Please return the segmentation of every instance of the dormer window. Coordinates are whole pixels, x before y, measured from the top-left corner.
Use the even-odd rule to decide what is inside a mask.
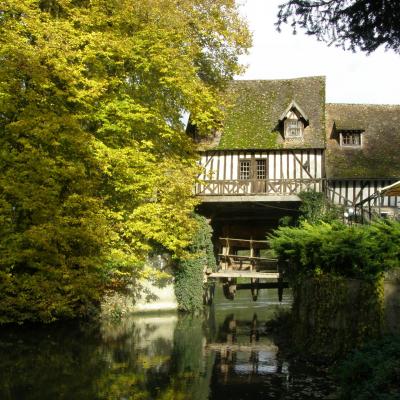
[[[303,135],[303,124],[301,120],[295,119],[286,119],[285,122],[285,137],[288,138],[301,138]]]
[[[350,131],[341,131],[340,134],[340,145],[343,147],[361,147],[362,145],[362,132],[360,131],[352,131],[348,130]]]
[[[288,140],[291,139],[297,140],[303,138],[304,129],[308,124],[308,118],[303,111],[295,101],[292,101],[287,108],[280,117],[279,121],[283,126],[283,130],[284,138]]]

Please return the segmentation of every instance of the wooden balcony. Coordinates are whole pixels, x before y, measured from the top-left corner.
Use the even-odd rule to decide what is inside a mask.
[[[315,179],[310,178],[306,179],[281,179],[259,180],[205,180],[198,183],[195,189],[195,194],[202,197],[221,196],[261,196],[295,196],[302,191],[311,190],[322,191],[322,179]]]
[[[219,269],[217,272],[205,271],[205,283],[210,279],[222,281],[224,294],[227,299],[233,300],[237,290],[250,290],[254,301],[258,298],[259,289],[273,288],[277,288],[279,301],[282,301],[283,288],[288,287],[288,283],[283,281],[285,269],[278,261],[267,240],[240,239],[238,238],[220,237],[218,243],[218,249]],[[237,278],[246,278],[250,281],[246,283],[241,282],[237,283]],[[208,305],[212,300],[212,296],[207,295]]]

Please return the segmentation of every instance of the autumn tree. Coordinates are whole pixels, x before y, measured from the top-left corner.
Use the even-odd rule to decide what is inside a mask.
[[[358,50],[368,53],[375,51],[378,47],[383,46],[387,49],[391,49],[398,53],[400,52],[400,0],[291,0],[279,6],[278,20],[277,25],[279,30],[282,24],[290,24],[295,34],[298,27],[305,30],[306,34],[314,36],[319,40],[345,48],[353,51]]]
[[[1,0],[0,6],[0,322],[33,320],[50,321],[59,318],[87,315],[100,299],[105,288],[124,284],[124,279],[144,274],[143,265],[146,255],[155,245],[179,256],[188,244],[195,227],[191,212],[195,204],[192,189],[196,173],[196,151],[184,131],[182,115],[189,112],[197,126],[212,129],[220,118],[220,92],[233,76],[241,71],[237,57],[249,47],[249,34],[232,0]]]

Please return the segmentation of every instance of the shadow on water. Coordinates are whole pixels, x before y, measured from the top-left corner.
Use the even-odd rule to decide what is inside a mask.
[[[18,329],[3,329],[0,335],[0,398],[4,400],[91,399],[174,400],[239,399],[313,399],[326,398],[335,389],[322,372],[288,361],[282,357],[274,340],[265,330],[265,324],[280,310],[290,308],[290,296],[287,292],[281,305],[277,300],[276,290],[263,290],[257,302],[252,301],[249,293],[240,291],[233,302],[225,300],[220,290],[216,292],[215,305],[201,316],[179,315],[175,313],[144,315],[136,315],[117,323],[104,323],[100,325],[66,325],[55,327],[26,327]]]

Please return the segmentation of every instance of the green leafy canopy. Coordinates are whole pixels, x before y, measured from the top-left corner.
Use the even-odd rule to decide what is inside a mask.
[[[154,242],[179,255],[189,243],[195,224],[191,213],[196,202],[192,195],[192,186],[197,172],[195,150],[185,133],[181,118],[183,112],[189,112],[198,126],[212,127],[219,118],[220,91],[231,78],[241,70],[237,57],[249,47],[249,36],[233,0],[5,0],[1,2],[0,23],[0,203],[0,321],[51,320],[64,316],[86,315],[90,305],[98,302],[104,289],[118,286],[139,270]]]
[[[277,27],[279,31],[282,23],[289,23],[295,34],[297,26],[304,29],[306,34],[315,36],[319,40],[353,51],[360,50],[369,54],[381,46],[399,53],[400,49],[400,9],[398,0],[385,1],[367,0],[290,0],[279,6]]]

